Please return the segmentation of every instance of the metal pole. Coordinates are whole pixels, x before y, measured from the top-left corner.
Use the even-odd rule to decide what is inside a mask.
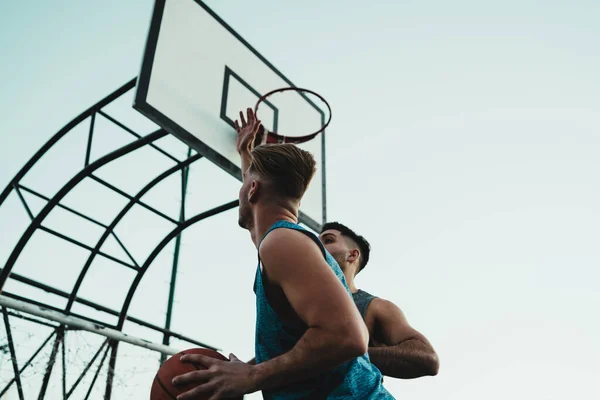
[[[178,353],[178,349],[159,344],[149,342],[142,339],[130,336],[120,331],[109,328],[96,323],[90,322],[77,317],[72,316],[42,307],[25,303],[5,296],[0,295],[0,305],[9,308],[57,322],[61,324],[95,333],[115,340],[129,343],[133,345],[171,355]]]
[[[170,330],[172,317],[172,313],[176,283],[181,240],[182,231],[176,238],[173,261],[170,286],[165,325],[165,330]],[[189,166],[182,169],[181,200],[181,205],[179,223],[185,223],[185,202],[187,190],[187,185],[189,173]],[[169,345],[170,341],[170,335],[165,331],[163,338],[163,345]],[[161,352],[160,364],[162,365],[166,359],[166,355]],[[191,158],[191,148],[188,149],[187,159]]]

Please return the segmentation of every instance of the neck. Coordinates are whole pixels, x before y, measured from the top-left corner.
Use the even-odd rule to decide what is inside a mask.
[[[252,241],[258,249],[261,240],[272,225],[278,221],[282,220],[294,223],[298,222],[297,212],[294,211],[294,207],[290,207],[268,203],[263,205],[257,205],[255,211],[252,225],[249,229]]]
[[[354,271],[350,268],[347,269],[347,270],[343,272],[346,280],[346,282],[349,288],[352,293],[356,293],[358,290],[354,282]]]

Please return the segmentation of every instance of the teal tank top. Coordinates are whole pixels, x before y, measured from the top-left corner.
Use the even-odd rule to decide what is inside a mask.
[[[358,291],[352,294],[353,299],[358,309],[364,320],[366,319],[366,315],[367,309],[370,304],[372,300],[376,299],[378,297],[371,295],[371,294],[360,289]]]
[[[332,399],[339,400],[343,399],[384,400],[395,398],[382,386],[382,374],[370,361],[367,352],[365,354],[341,365],[329,372],[310,379],[294,383],[282,388],[272,391],[263,391],[263,399],[268,400],[313,399]],[[271,307],[265,293],[262,279],[260,255],[259,257],[254,286],[254,291],[256,295],[256,309],[257,313],[255,337],[255,358],[257,364],[267,361],[291,350],[306,331],[306,326],[293,326],[282,321]],[[283,228],[298,230],[310,236],[320,248],[327,262],[346,289],[350,297],[351,293],[341,269],[335,260],[327,251],[316,236],[298,224],[285,221],[277,221],[265,234],[261,241],[274,229]]]

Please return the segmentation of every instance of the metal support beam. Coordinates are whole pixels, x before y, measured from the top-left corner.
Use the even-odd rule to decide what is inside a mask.
[[[170,285],[165,324],[165,330],[170,330],[176,284],[178,265],[182,233],[182,232],[176,237]],[[189,174],[189,166],[187,166],[181,170],[181,204],[179,222],[181,224],[185,222],[185,207],[186,203],[185,201],[187,193],[187,186]],[[163,336],[163,345],[170,345],[170,335],[165,332]],[[165,354],[161,354],[160,362],[161,366],[165,362],[166,358]],[[191,148],[188,148],[187,158],[191,158]]]
[[[107,355],[110,348],[109,346],[106,346],[106,349],[102,358],[95,373],[87,393],[84,399],[84,400],[88,400],[89,397],[91,393],[95,383],[98,377],[105,360]]]
[[[104,336],[114,340],[126,342],[136,346],[152,350],[169,354],[175,354],[180,350],[166,346],[149,342],[126,334],[118,330],[112,329],[99,324],[90,322],[83,319],[38,306],[29,304],[0,295],[0,305],[9,308],[40,317],[55,321],[68,326],[77,328]]]
[[[65,399],[69,398],[75,390],[81,381],[85,376],[99,355],[108,343],[109,339],[105,340],[97,351],[81,373],[78,378],[70,389],[68,393],[66,394]]]
[[[81,181],[92,174],[96,170],[116,159],[132,152],[148,144],[160,139],[168,134],[165,130],[160,129],[152,133],[102,157],[89,165],[80,171],[63,186],[37,215],[28,227],[13,250],[0,274],[0,291],[4,285],[19,256],[33,234],[41,225],[52,209]],[[0,204],[3,199],[0,196]]]
[[[56,354],[58,350],[58,346],[62,344],[64,336],[64,326],[62,325],[56,329],[57,334],[50,357],[47,365],[39,395],[37,400],[43,400],[46,394],[49,382],[53,369],[56,358]]]
[[[114,379],[114,373],[116,366],[116,361],[119,341],[110,341],[110,349],[111,353],[108,367],[106,384],[104,400],[111,400],[113,379]]]
[[[129,316],[125,319],[136,324],[164,334],[168,334],[170,337],[179,339],[201,347],[203,347],[215,350],[209,345],[196,340],[176,332],[171,331],[137,318]],[[33,280],[15,273],[12,273],[10,278],[20,282],[59,296],[63,298],[69,298],[70,294],[55,288]],[[117,311],[85,299],[79,297],[75,297],[75,302],[82,304],[113,316],[120,316]],[[13,314],[17,317],[54,328],[57,326],[42,321],[17,314]],[[9,293],[5,293],[8,297],[15,298],[15,296]],[[91,322],[95,322],[95,320],[87,319]],[[12,315],[9,311],[9,315]]]
[[[87,273],[92,262],[110,233],[113,232],[116,226],[126,214],[135,204],[139,204],[140,199],[152,188],[172,174],[202,158],[202,155],[195,155],[175,166],[170,168],[155,178],[140,190],[135,196],[131,197],[129,201],[121,210],[118,214],[108,226],[103,234],[98,241],[92,252],[86,261],[75,283],[70,295],[69,300],[65,309],[69,311],[73,304],[80,288],[84,278]],[[177,225],[177,220],[173,222]]]

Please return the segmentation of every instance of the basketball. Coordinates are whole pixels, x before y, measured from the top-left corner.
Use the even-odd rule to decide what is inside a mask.
[[[180,352],[172,356],[161,366],[154,379],[151,390],[150,400],[170,400],[174,399],[179,395],[197,386],[196,384],[179,386],[172,385],[172,379],[177,376],[199,369],[206,369],[202,366],[189,363],[182,363],[179,358],[185,354],[200,354],[222,360],[227,361],[229,360],[219,353],[209,349],[199,348],[195,348]],[[211,396],[207,393],[206,397],[197,397],[198,400],[207,399]]]

